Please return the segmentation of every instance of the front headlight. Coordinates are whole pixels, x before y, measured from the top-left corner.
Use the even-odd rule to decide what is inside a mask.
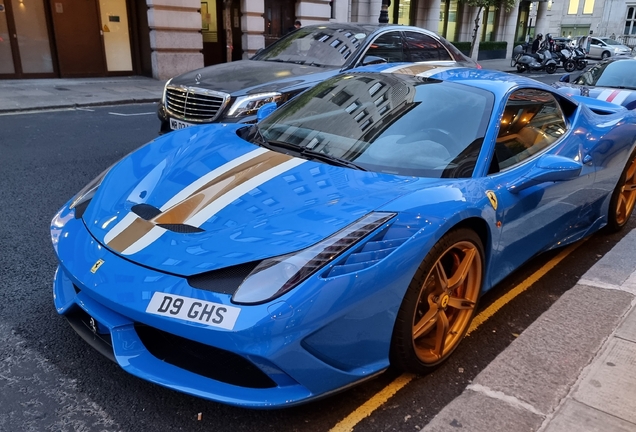
[[[161,99],[161,103],[165,106],[166,96],[167,88],[168,86],[171,82],[173,78],[172,78],[168,80],[164,86],[164,87]]]
[[[91,200],[95,194],[98,188],[101,184],[103,180],[106,175],[110,170],[113,166],[110,166],[99,175],[90,182],[83,188],[78,192],[69,206],[69,209],[73,209]]]
[[[263,93],[238,97],[229,110],[227,116],[230,117],[239,117],[251,115],[255,115],[259,108],[267,103],[274,102],[278,104],[283,100],[282,94],[277,92],[271,92],[267,93]]]
[[[232,297],[232,302],[240,304],[255,304],[269,301],[286,293],[364,238],[394,217],[395,213],[370,213],[324,240],[315,245],[300,251],[285,255],[264,260],[249,274]]]

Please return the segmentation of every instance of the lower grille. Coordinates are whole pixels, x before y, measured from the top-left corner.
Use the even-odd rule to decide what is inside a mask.
[[[256,366],[245,358],[234,353],[174,335],[146,325],[135,323],[135,329],[139,337],[146,348],[152,355],[165,362],[205,377],[229,384],[249,388],[271,388],[276,387],[276,383]]]
[[[166,88],[165,101],[165,107],[169,114],[186,121],[203,123],[214,121],[224,109],[230,98],[230,94],[195,87],[179,86],[169,86]]]

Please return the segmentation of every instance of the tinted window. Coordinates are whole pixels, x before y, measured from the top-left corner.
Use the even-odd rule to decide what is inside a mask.
[[[328,28],[324,27],[320,28],[313,27],[301,28],[297,30],[273,44],[253,57],[254,60],[285,62],[312,65],[320,65],[338,67],[343,65],[350,55],[360,47],[367,35],[363,33],[355,33],[351,30]]]
[[[385,59],[389,62],[400,62],[407,61],[404,53],[402,37],[399,32],[390,32],[381,35],[374,40],[370,45],[365,55],[370,55],[380,57]]]
[[[415,62],[441,60],[452,60],[451,56],[442,44],[430,36],[424,34],[413,32],[405,32],[406,43],[410,57],[410,60]]]
[[[561,109],[555,98],[549,92],[527,89],[523,89],[513,93],[508,100],[501,120],[495,150],[500,169],[507,168],[533,156],[549,146],[560,138],[566,132],[566,126]]]
[[[403,74],[371,74],[353,73],[330,79],[307,91],[273,113],[259,124],[263,137],[270,141],[291,144],[352,162],[370,171],[426,177],[468,177],[472,174],[492,109],[494,96],[489,92],[455,83],[444,82]],[[461,118],[461,128],[456,122]]]
[[[636,61],[625,60],[623,61],[617,61],[606,63],[598,63],[573,81],[574,84],[590,86],[597,86],[621,88],[636,89]]]

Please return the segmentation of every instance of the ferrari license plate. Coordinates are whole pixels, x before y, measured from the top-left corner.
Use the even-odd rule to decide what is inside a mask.
[[[231,330],[233,329],[241,309],[232,306],[160,292],[155,292],[152,297],[146,309],[147,313],[176,318],[188,321]]]
[[[171,118],[170,119],[170,128],[173,130],[183,129],[189,127],[194,126],[194,124],[175,119]]]

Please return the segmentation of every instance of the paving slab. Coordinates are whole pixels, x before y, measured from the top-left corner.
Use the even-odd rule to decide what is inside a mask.
[[[607,349],[591,367],[583,380],[573,394],[574,399],[598,410],[636,424],[636,399],[631,395],[636,395],[636,343],[617,338],[612,338]]]
[[[636,342],[636,309],[633,309],[627,316],[616,331],[615,336],[632,342]]]
[[[583,275],[579,283],[597,286],[605,286],[612,285],[619,286],[626,282],[636,269],[636,259],[634,259],[634,246],[636,243],[636,230],[632,230],[608,253],[603,257]]]
[[[569,398],[555,414],[552,420],[542,432],[570,432],[574,431],[589,432],[634,432],[636,429],[636,424],[629,422],[590,407]]]

